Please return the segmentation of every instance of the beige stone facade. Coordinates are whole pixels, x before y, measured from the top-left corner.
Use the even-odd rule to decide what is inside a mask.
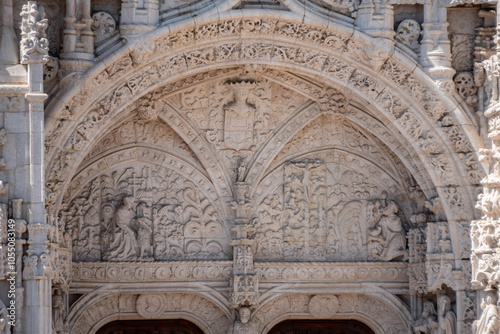
[[[46,0],[32,1],[0,0],[0,333],[94,334],[105,325],[116,320],[185,319],[207,333],[268,333],[276,324],[289,319],[358,320],[377,334],[410,333],[443,334],[500,333],[500,310],[497,305],[500,262],[500,104],[497,2],[485,0],[245,0]]]

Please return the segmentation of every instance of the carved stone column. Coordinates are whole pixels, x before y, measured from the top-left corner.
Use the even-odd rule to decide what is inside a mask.
[[[456,72],[451,66],[451,55],[450,42],[448,35],[447,26],[448,28],[446,0],[426,0],[424,4],[424,22],[422,25],[423,29],[421,45],[420,62],[424,69],[438,84],[441,89],[451,94],[454,89],[453,76]]]
[[[122,6],[120,27],[122,35],[132,35],[154,29],[159,20],[159,7],[158,0],[122,0]]]
[[[394,16],[393,7],[388,0],[363,0],[358,10],[356,21],[356,26],[368,34],[375,37],[382,37],[390,39],[393,39],[395,35],[394,26]]]
[[[48,59],[48,42],[45,31],[48,25],[43,8],[37,5],[37,1],[29,1],[23,6],[22,15],[21,63],[28,66],[28,92],[25,96],[28,106],[24,119],[24,134],[23,139],[24,147],[17,148],[31,153],[29,160],[25,161],[19,172],[23,175],[26,182],[19,191],[24,202],[23,215],[28,220],[28,249],[24,261],[23,277],[26,290],[26,298],[24,306],[24,321],[25,333],[51,333],[51,286],[52,270],[50,266],[50,259],[47,245],[48,241],[47,236],[48,227],[46,223],[44,203],[44,195],[45,191],[43,166],[44,142],[44,100],[48,97],[43,92],[43,65]]]
[[[67,75],[73,72],[83,72],[93,65],[94,53],[94,33],[91,28],[93,21],[91,17],[91,0],[66,0],[66,15],[64,19],[65,24],[65,28],[63,32],[63,44],[60,56],[60,63],[63,75]]]

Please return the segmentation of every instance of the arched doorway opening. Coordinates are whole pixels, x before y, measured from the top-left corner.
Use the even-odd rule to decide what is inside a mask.
[[[287,320],[278,324],[271,329],[268,334],[374,334],[374,332],[366,325],[358,321],[352,320]]]
[[[188,321],[180,319],[169,319],[167,320],[136,320],[114,321],[107,324],[97,331],[97,334],[204,334],[202,330],[194,324]]]

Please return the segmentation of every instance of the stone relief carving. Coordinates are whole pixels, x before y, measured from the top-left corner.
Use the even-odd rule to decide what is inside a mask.
[[[44,62],[48,60],[48,55],[49,45],[48,40],[46,37],[46,32],[48,25],[48,21],[45,16],[45,12],[43,6],[38,6],[36,1],[28,1],[28,3],[24,5],[21,14],[22,18],[21,33],[21,63],[26,64],[32,62]]]
[[[99,45],[115,34],[116,28],[116,23],[113,17],[109,13],[103,12],[98,12],[92,15],[92,19],[93,21],[91,27],[92,31],[95,33],[95,37],[94,41],[95,45]]]
[[[485,297],[481,305],[482,312],[481,318],[473,323],[473,327],[474,333],[481,334],[490,334],[497,333],[500,328],[500,310],[498,305],[497,307],[497,291],[493,289],[489,289],[485,291]]]
[[[390,200],[384,207],[377,200],[373,206],[371,219],[377,220],[376,221],[375,225],[369,229],[368,248],[369,253],[373,258],[385,261],[389,261],[397,259],[401,259],[406,260],[408,257],[408,253],[406,245],[406,233],[403,227],[401,220],[396,214],[399,210],[398,204]]]
[[[310,306],[311,302],[316,303],[312,300],[317,297],[326,302],[330,307],[330,314],[333,310],[338,309],[334,314],[337,317],[350,317],[354,316],[367,317],[376,323],[388,333],[405,333],[409,330],[408,326],[402,318],[398,315],[394,309],[383,302],[373,297],[359,294],[319,295],[294,294],[279,297],[266,304],[256,311],[252,319],[257,325],[259,333],[264,332],[269,329],[278,322],[278,318],[284,320],[299,314],[313,317],[315,313],[311,313]],[[338,304],[333,301],[334,297],[338,300]]]
[[[138,164],[136,166],[105,173],[87,183],[68,205],[67,213],[62,215],[61,219],[72,236],[73,261],[136,261],[186,259],[224,259],[229,257],[228,242],[223,224],[216,209],[194,183],[168,168],[160,166]]]
[[[406,234],[400,219],[396,214],[400,208],[394,203],[386,203],[385,199],[369,200],[381,196],[381,187],[373,180],[345,165],[345,156],[342,164],[336,162],[336,157],[333,153],[329,155],[323,155],[321,159],[308,159],[288,161],[281,168],[275,169],[274,182],[279,182],[280,169],[283,177],[283,194],[275,193],[263,197],[252,218],[254,230],[252,237],[256,242],[256,258],[270,260],[298,260],[311,259],[323,261],[350,261],[368,259],[386,261],[407,259]],[[369,249],[374,250],[374,257],[369,254]],[[330,160],[327,164],[324,159]]]
[[[251,92],[255,88],[256,84],[251,82],[238,82],[234,83],[228,83],[229,88],[233,94],[233,99],[228,103],[223,106],[224,114],[224,142],[228,147],[239,151],[243,149],[249,149],[253,144],[255,116],[256,106],[250,103],[248,99]]]
[[[160,317],[166,308],[166,303],[164,299],[164,295],[160,294],[143,294],[138,297],[136,303],[136,307],[137,313],[139,313],[142,317],[147,318],[156,318]]]
[[[234,322],[233,328],[229,332],[229,334],[257,334],[256,327],[255,323],[251,321],[251,309],[247,307],[241,307],[238,311],[239,319]]]
[[[439,324],[437,320],[437,313],[433,302],[429,300],[425,300],[423,304],[423,309],[422,313],[415,323],[413,327],[413,332],[416,334],[429,334],[436,333],[438,328],[439,328]]]
[[[456,329],[456,317],[455,313],[451,309],[451,300],[449,296],[445,295],[438,295],[438,311],[439,333],[442,334],[455,334],[456,332],[455,327]]]
[[[310,300],[309,305],[309,310],[314,318],[323,319],[331,318],[338,311],[339,307],[339,303],[338,298],[334,295],[316,295]]]
[[[467,104],[471,105],[475,105],[478,101],[477,92],[478,88],[476,87],[474,77],[472,73],[468,72],[462,72],[456,74],[454,80],[458,94],[464,99]]]
[[[212,301],[204,297],[195,294],[183,293],[170,293],[166,294],[157,293],[140,295],[132,294],[124,294],[108,296],[91,305],[82,314],[72,325],[71,334],[82,334],[87,333],[91,330],[97,331],[96,325],[100,320],[110,316],[121,314],[138,315],[148,318],[159,316],[159,309],[162,313],[167,312],[173,312],[177,314],[182,314],[191,318],[197,319],[200,323],[204,323],[209,328],[203,328],[210,333],[228,333],[231,323],[226,313],[222,310]]]
[[[417,53],[419,52],[420,46],[418,39],[420,38],[421,31],[420,24],[416,21],[412,19],[404,19],[398,26],[396,30],[396,34],[395,39],[405,45],[413,51]]]

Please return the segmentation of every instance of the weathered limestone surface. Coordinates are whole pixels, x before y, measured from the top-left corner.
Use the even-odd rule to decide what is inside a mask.
[[[2,0],[0,14],[0,333],[96,333],[104,324],[121,319],[186,319],[207,333],[266,333],[286,319],[351,319],[365,323],[376,333],[479,334],[500,333],[500,310],[497,305],[500,263],[499,238],[499,95],[498,5],[495,1],[397,0],[311,0],[251,1],[228,0],[16,1]],[[7,307],[15,300],[15,327]],[[16,294],[7,294],[13,280]]]

